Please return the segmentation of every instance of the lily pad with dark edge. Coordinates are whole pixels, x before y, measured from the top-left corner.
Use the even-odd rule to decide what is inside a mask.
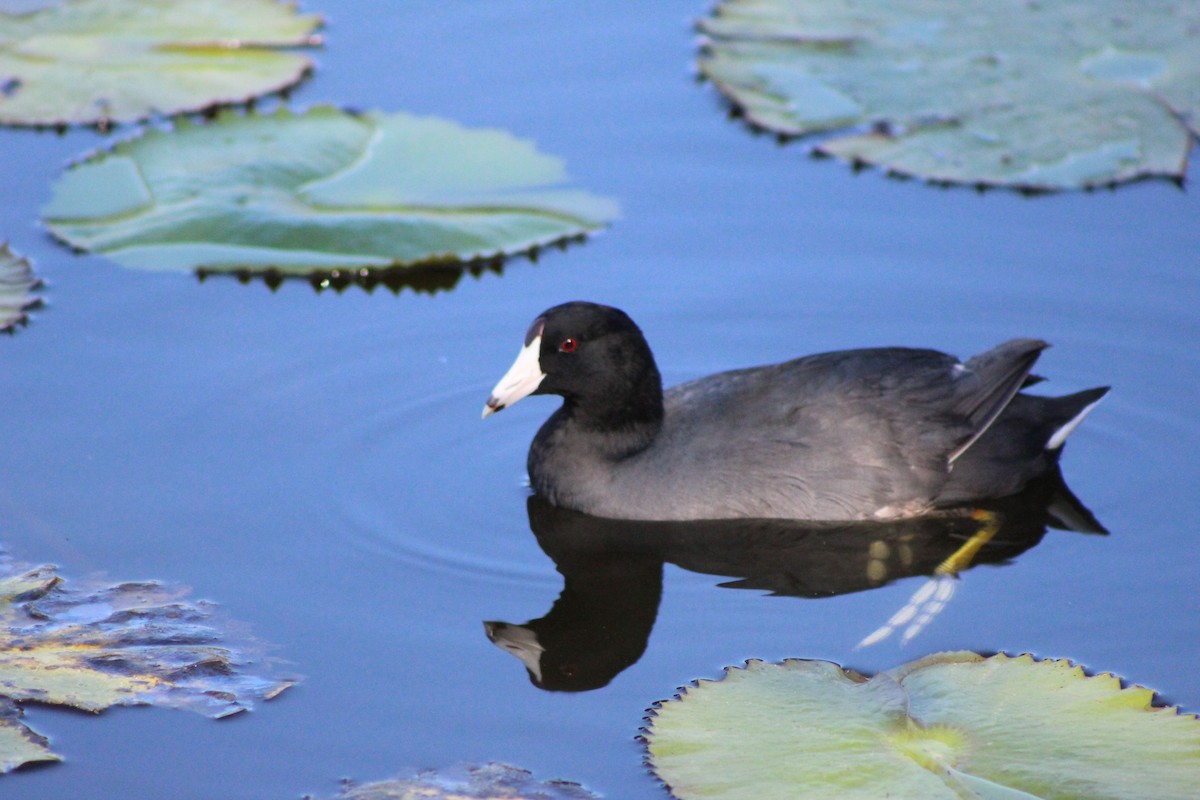
[[[444,770],[425,770],[410,778],[376,782],[347,787],[335,800],[416,800],[421,797],[430,800],[596,800],[598,796],[589,792],[576,783],[564,781],[537,781],[529,771],[499,763],[488,763],[483,765],[459,766]]]
[[[30,292],[41,285],[41,281],[34,275],[29,261],[12,252],[6,243],[0,243],[0,331],[7,331],[26,321],[27,317],[26,311],[40,303],[40,299]]]
[[[273,698],[295,681],[270,676],[271,666],[257,651],[262,647],[247,637],[233,638],[213,622],[214,607],[206,601],[185,602],[186,588],[153,582],[128,582],[109,584],[65,583],[51,566],[27,568],[0,559],[0,695],[20,702],[33,701],[97,712],[114,705],[148,704],[184,708],[212,717],[225,717],[251,708],[259,701]]]
[[[702,680],[652,709],[644,737],[652,769],[677,798],[923,798],[1087,798],[1091,800],[1166,800],[1195,798],[1200,781],[1200,720],[1173,707],[1155,707],[1153,691],[1137,686],[1124,687],[1112,674],[1089,676],[1068,661],[957,652],[937,654],[869,678],[826,661],[788,660],[778,664],[751,661],[743,668],[729,668],[720,680]]]
[[[181,120],[172,131],[153,129],[69,168],[58,181],[42,216],[52,232],[70,245],[139,269],[296,275],[430,265],[478,263],[578,237],[603,227],[617,215],[615,203],[569,187],[562,162],[502,130],[465,128],[442,119],[375,112],[356,114],[323,105],[298,114],[282,108],[271,114],[224,112],[207,124]]]
[[[786,136],[839,131],[815,148],[820,153],[932,181],[1041,190],[1077,189],[1159,175],[1182,180],[1189,150],[1200,130],[1200,4],[1132,1],[1007,3],[988,0],[725,0],[699,26],[707,41],[698,67],[752,124]]]
[[[322,23],[319,16],[298,14],[295,5],[268,0],[71,0],[25,13],[5,13],[0,7],[0,124],[34,126],[127,122],[158,115],[171,115],[227,104],[238,104],[294,85],[312,68],[312,60],[299,53],[280,50],[320,43],[312,32]]]
[[[60,761],[61,757],[50,750],[46,738],[36,733],[21,721],[23,710],[16,704],[4,697],[0,697],[0,773],[8,772],[27,763],[39,762]]]

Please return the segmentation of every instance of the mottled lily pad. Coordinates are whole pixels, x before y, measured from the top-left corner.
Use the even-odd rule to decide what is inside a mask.
[[[12,125],[101,124],[137,120],[154,114],[169,115],[225,104],[243,103],[259,95],[279,91],[298,82],[313,66],[305,55],[279,50],[318,43],[312,32],[322,23],[318,16],[298,14],[294,5],[268,0],[69,0],[25,13],[0,13],[0,123]]]
[[[1194,798],[1200,781],[1200,721],[1171,707],[1154,707],[1152,690],[1136,686],[1122,688],[1120,679],[1107,673],[1090,677],[1068,661],[997,655],[989,658],[962,652],[933,655],[869,679],[826,661],[789,660],[775,665],[754,660],[714,681],[702,680],[654,708],[645,737],[652,768],[678,798],[876,798],[881,797],[960,798],[1088,798],[1092,800],[1166,800]]]
[[[597,796],[587,791],[575,783],[563,781],[537,781],[529,771],[498,763],[489,763],[476,766],[461,766],[439,771],[424,771],[412,778],[383,781],[347,787],[335,800],[515,800],[596,800]]]
[[[31,266],[28,260],[12,252],[6,243],[0,243],[0,331],[10,330],[27,319],[26,311],[40,303],[40,299],[30,293],[40,285],[40,280],[34,276]]]
[[[142,269],[293,274],[479,262],[582,236],[607,224],[616,214],[615,203],[569,187],[561,160],[537,152],[532,144],[495,129],[467,129],[447,120],[375,112],[354,114],[323,105],[301,114],[282,109],[270,114],[223,113],[210,123],[179,122],[173,131],[151,130],[69,168],[57,183],[43,216],[52,233],[75,247],[106,256],[123,265]]]
[[[53,761],[60,761],[61,757],[51,751],[46,738],[33,731],[21,721],[23,710],[16,704],[4,697],[0,697],[0,773],[8,772],[27,763]]]
[[[251,708],[257,701],[272,698],[293,683],[266,675],[269,666],[255,653],[255,643],[245,638],[235,642],[214,624],[211,604],[182,600],[187,589],[151,582],[67,586],[49,565],[27,570],[7,563],[0,566],[0,695],[22,702],[31,701],[70,706],[95,713],[114,705],[152,704],[189,709],[211,717],[223,717]]]
[[[852,129],[818,145],[819,153],[935,181],[1046,190],[1081,188],[1158,175],[1181,179],[1200,120],[1200,4],[1107,0],[1095,2],[1004,3],[980,0],[726,0],[699,25],[707,40],[699,67],[754,125],[788,136]]]

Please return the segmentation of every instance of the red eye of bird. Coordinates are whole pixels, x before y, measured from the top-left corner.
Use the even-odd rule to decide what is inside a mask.
[[[559,348],[561,352],[569,353],[574,351],[577,349],[578,343],[574,338],[568,338],[563,340]]]

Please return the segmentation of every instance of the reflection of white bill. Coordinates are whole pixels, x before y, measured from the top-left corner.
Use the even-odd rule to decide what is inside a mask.
[[[485,622],[485,631],[490,641],[497,646],[520,659],[539,684],[542,682],[541,658],[545,648],[538,640],[535,632],[526,627],[499,622]]]

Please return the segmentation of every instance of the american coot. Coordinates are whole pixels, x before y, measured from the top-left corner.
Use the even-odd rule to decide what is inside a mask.
[[[1055,464],[1066,437],[1108,391],[1107,386],[1056,398],[1017,393],[1036,379],[1028,374],[1047,342],[1017,338],[963,362],[937,351],[891,347],[823,353],[778,364],[718,373],[665,390],[650,349],[636,324],[620,309],[574,301],[550,309],[534,319],[517,360],[492,391],[483,412],[485,417],[531,394],[559,394],[565,400],[532,440],[527,464],[533,491],[553,504],[600,517],[653,520],[756,518],[840,520],[915,516],[938,508],[1011,495]]]

